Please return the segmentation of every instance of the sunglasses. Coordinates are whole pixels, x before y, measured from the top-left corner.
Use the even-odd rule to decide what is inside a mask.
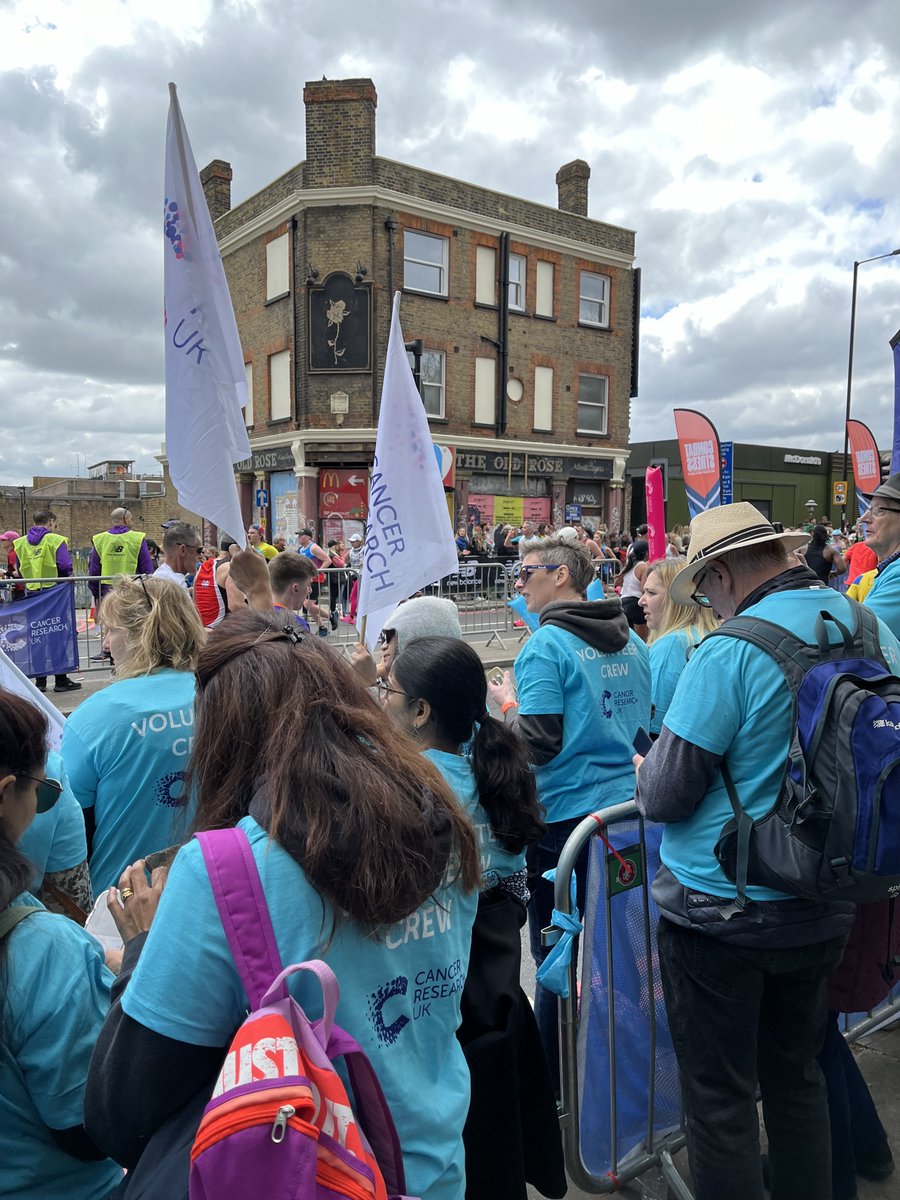
[[[378,636],[378,644],[381,646],[386,646],[396,634],[396,630],[392,629],[382,630]]]
[[[559,564],[534,564],[532,565],[521,565],[517,570],[515,574],[515,579],[527,584],[532,573],[541,570],[555,570],[559,569]]]
[[[50,778],[41,779],[22,772],[17,777],[31,780],[37,783],[36,795],[37,801],[36,813],[40,814],[48,812],[54,807],[63,791],[62,784],[57,780]]]
[[[695,579],[695,588],[691,595],[691,599],[696,605],[707,608],[711,608],[711,603],[705,594],[700,590],[704,580],[708,572],[708,568],[700,572]]]

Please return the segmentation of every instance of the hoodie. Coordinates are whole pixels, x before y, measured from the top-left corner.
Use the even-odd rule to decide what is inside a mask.
[[[563,821],[630,797],[633,791],[632,741],[639,727],[649,728],[651,686],[648,648],[630,631],[619,599],[589,602],[573,600],[550,603],[540,613],[540,626],[521,651],[515,665],[520,708],[507,710],[507,721],[525,742],[549,823]]]

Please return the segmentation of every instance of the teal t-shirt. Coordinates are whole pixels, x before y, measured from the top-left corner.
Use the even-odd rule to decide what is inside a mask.
[[[865,606],[872,609],[896,636],[900,637],[900,558],[889,565],[876,576],[865,598]]]
[[[183,783],[192,743],[195,682],[193,673],[163,669],[148,675],[116,682],[84,701],[67,720],[63,734],[62,755],[73,791],[83,809],[94,808],[95,830],[90,866],[94,895],[118,883],[122,870],[137,859],[185,839],[190,821]]]
[[[705,633],[693,628],[677,630],[651,643],[648,647],[652,680],[652,711],[650,732],[658,735],[675,691],[678,681],[687,663],[691,650],[703,637]]]
[[[86,834],[83,812],[73,792],[60,754],[56,751],[48,751],[45,768],[47,778],[56,779],[63,785],[63,791],[53,808],[47,812],[36,814],[32,822],[19,841],[19,848],[34,865],[36,871],[30,886],[34,892],[39,891],[46,873],[68,870],[84,862],[87,856]]]
[[[299,865],[249,816],[240,822],[250,841],[268,904],[282,962],[286,965],[322,957],[335,972],[342,992],[336,1022],[354,1036],[369,1056],[391,1106],[403,1152],[408,1192],[425,1200],[464,1200],[465,1187],[462,1131],[469,1104],[469,1072],[455,1033],[460,1020],[460,998],[467,972],[477,893],[464,894],[457,884],[443,889],[379,940],[361,934],[352,924],[341,925],[329,942],[331,912],[306,879]],[[145,947],[121,1002],[126,1013],[146,1027],[171,1038],[206,1046],[227,1046],[248,1007],[219,918],[199,844],[193,840],[178,852]],[[321,992],[305,973],[291,978],[291,990],[311,1019],[321,1016]]]
[[[497,882],[525,868],[525,851],[515,854],[503,848],[495,837],[486,813],[480,803],[471,760],[465,756],[432,749],[425,751],[426,755],[440,771],[471,819],[477,835],[483,877],[482,890],[495,886]]]
[[[725,756],[743,807],[756,820],[771,810],[778,793],[791,738],[791,695],[780,667],[766,652],[736,638],[709,637],[693,653],[681,677],[663,724],[674,734],[716,755]],[[734,815],[720,773],[691,816],[665,826],[660,857],[683,886],[719,897],[736,897],[736,890],[715,859],[714,848],[723,826]],[[814,625],[819,611],[827,610],[854,630],[855,624],[854,603],[830,588],[813,588],[770,594],[740,615],[759,617],[785,627],[805,641],[814,642]],[[880,629],[882,651],[893,673],[900,674],[900,643],[882,622]],[[784,893],[752,885],[747,888],[748,898],[760,900],[785,898]]]
[[[622,651],[604,654],[570,632],[553,625],[542,625],[522,648],[515,665],[520,715],[563,714],[563,743],[560,753],[546,765],[534,767],[538,791],[549,823],[579,817],[634,796],[633,740],[638,728],[650,729],[651,675],[647,646],[632,630]]]
[[[84,1090],[92,1051],[108,1010],[112,975],[105,966],[102,947],[68,918],[44,912],[27,917],[8,935],[0,1062],[0,1194],[22,1200],[106,1200],[121,1181],[122,1169],[110,1160],[85,1163],[64,1152],[49,1132],[82,1125]],[[24,893],[14,902],[40,906],[35,897]]]

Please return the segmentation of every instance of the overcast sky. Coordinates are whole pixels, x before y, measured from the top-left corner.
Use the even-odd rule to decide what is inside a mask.
[[[0,0],[0,415],[0,482],[29,482],[32,474],[67,473],[104,457],[134,457],[139,469],[155,470],[163,428],[162,247],[160,216],[168,80],[175,80],[197,163],[223,157],[234,165],[233,202],[239,202],[304,157],[303,81],[369,75],[378,89],[378,154],[555,206],[555,172],[562,163],[581,156],[592,165],[589,215],[635,229],[643,283],[640,396],[632,406],[632,438],[675,435],[670,409],[683,404],[708,413],[724,439],[823,449],[841,449],[853,261],[900,248],[900,31],[895,0],[755,0],[633,0],[629,5],[601,0],[319,0]],[[853,413],[870,424],[883,448],[890,447],[894,379],[888,340],[900,326],[900,257],[860,267]]]

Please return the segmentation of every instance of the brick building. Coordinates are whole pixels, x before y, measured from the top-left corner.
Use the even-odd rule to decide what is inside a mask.
[[[567,504],[580,504],[585,517],[622,525],[630,398],[636,391],[638,281],[633,232],[587,218],[589,165],[577,159],[557,172],[559,208],[538,205],[375,155],[376,93],[371,79],[310,82],[304,89],[307,158],[235,208],[230,208],[231,164],[216,159],[200,172],[222,253],[243,347],[251,402],[246,415],[253,457],[237,469],[244,516],[291,540],[298,525],[311,524],[324,537],[365,516],[365,482],[372,459],[393,292],[400,288],[403,331],[443,465],[451,517],[479,514],[486,521],[534,519],[563,523]]]
[[[132,510],[135,526],[160,545],[162,540],[161,523],[175,517],[187,521],[202,530],[202,520],[178,504],[177,493],[166,472],[158,476],[132,474],[129,460],[110,460],[90,465],[88,477],[34,477],[30,487],[0,485],[0,532],[11,528],[22,534],[33,524],[35,512],[49,508],[57,515],[60,533],[65,536],[73,553],[86,559],[90,551],[92,535],[109,526],[111,511],[121,505]]]

